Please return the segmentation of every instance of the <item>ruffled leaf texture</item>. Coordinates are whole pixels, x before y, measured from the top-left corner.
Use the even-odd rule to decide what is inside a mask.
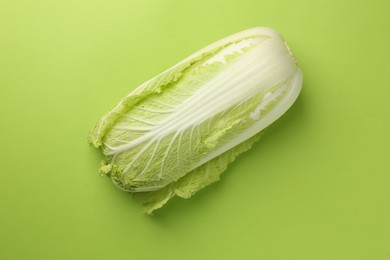
[[[190,198],[193,194],[211,184],[220,180],[220,176],[227,168],[230,163],[234,161],[237,156],[251,148],[254,143],[260,139],[261,132],[253,137],[236,146],[235,148],[227,151],[221,155],[211,160],[195,169],[184,176],[176,182],[170,184],[162,189],[155,191],[134,193],[134,198],[142,205],[144,212],[151,215],[155,210],[160,208],[166,204],[172,197],[177,196],[186,199]]]

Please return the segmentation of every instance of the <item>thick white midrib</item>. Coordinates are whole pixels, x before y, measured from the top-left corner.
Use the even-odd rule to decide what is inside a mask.
[[[144,147],[143,151],[149,147],[151,142],[156,140],[160,140],[168,135],[174,131],[178,130],[179,125],[181,129],[185,129],[198,121],[198,118],[204,118],[206,114],[208,117],[214,115],[213,111],[217,108],[220,110],[224,108],[220,106],[216,106],[211,112],[209,106],[202,106],[199,109],[199,103],[198,106],[194,106],[190,107],[186,113],[181,113],[177,111],[170,116],[162,123],[157,127],[151,131],[140,137],[124,145],[117,147],[110,148],[111,152],[105,154],[108,155],[118,154],[131,148],[139,145],[148,140],[152,140]],[[226,97],[223,95],[217,95],[217,97],[212,97],[213,104],[223,101],[226,103]],[[189,120],[188,116],[196,111],[197,116],[196,119]],[[230,91],[225,91],[224,94],[228,94],[231,92],[235,91],[235,89],[230,89]],[[236,99],[240,101],[237,96],[233,96],[232,99]],[[236,80],[231,82],[239,81],[242,79],[238,78]],[[241,78],[247,78],[245,74]],[[182,121],[187,118],[187,121],[184,122]],[[202,93],[202,97],[206,94]],[[197,93],[193,95],[200,95]]]
[[[234,77],[228,74],[234,69],[228,69],[202,87],[201,90],[194,94],[192,100],[188,100],[176,111],[154,130],[149,132],[143,136],[124,145],[115,148],[106,155],[117,154],[140,144],[158,134],[162,138],[173,131],[178,130],[178,127],[182,128],[186,128],[203,117],[212,115],[219,112],[224,109],[231,101],[226,99],[226,96],[230,97],[238,102],[250,95],[256,94],[253,90],[248,93],[248,87],[244,89],[247,91],[236,91],[246,85],[243,80],[253,81],[253,79],[247,76],[252,73],[255,74],[259,69],[264,67],[264,69],[260,70],[261,74],[266,74],[268,70],[274,69],[273,67],[280,63],[282,64],[286,63],[290,65],[290,58],[285,50],[279,46],[272,45],[267,48],[272,48],[274,52],[268,52],[268,55],[247,52],[255,57],[244,55],[242,61],[232,64],[242,70],[232,72],[240,76]],[[194,114],[198,115],[196,119],[189,117]],[[232,95],[232,91],[238,93],[238,95]],[[279,55],[276,60],[271,58]],[[257,93],[263,89],[256,89]],[[262,58],[259,63],[258,56]],[[218,107],[213,104],[220,104]],[[183,122],[183,118],[188,120]],[[242,64],[247,66],[238,66]],[[240,85],[235,83],[241,82]],[[259,50],[262,52],[265,50]]]
[[[280,117],[290,108],[297,98],[300,92],[302,84],[302,73],[299,68],[294,75],[291,81],[289,90],[282,98],[278,104],[261,119],[256,123],[247,129],[246,129],[244,133],[239,135],[235,138],[225,145],[213,151],[193,165],[189,171],[193,170],[225,152],[246,140],[258,133],[265,128],[275,121]]]

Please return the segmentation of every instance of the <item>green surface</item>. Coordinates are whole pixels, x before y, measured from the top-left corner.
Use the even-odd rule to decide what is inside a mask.
[[[390,2],[381,0],[363,1],[147,1],[6,1],[0,1],[0,101],[1,121],[0,240],[0,259],[390,259],[390,72],[390,20],[388,16]],[[304,72],[303,90],[297,102],[285,116],[268,129],[259,143],[233,163],[222,179],[188,200],[175,199],[153,217],[144,215],[130,195],[116,188],[109,179],[98,176],[99,154],[87,145],[86,136],[99,117],[136,86],[204,46],[225,36],[255,26],[269,26],[278,30],[287,40]]]

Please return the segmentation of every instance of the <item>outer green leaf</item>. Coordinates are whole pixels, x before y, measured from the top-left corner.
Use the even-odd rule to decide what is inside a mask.
[[[134,193],[135,198],[143,207],[144,212],[148,214],[152,214],[154,210],[160,208],[167,203],[169,199],[176,195],[187,200],[189,198],[198,191],[211,184],[220,180],[220,176],[226,169],[229,164],[235,160],[237,156],[251,148],[253,144],[259,140],[261,133],[260,133],[247,140],[219,156],[211,160],[190,172],[177,181],[159,190],[155,191]]]

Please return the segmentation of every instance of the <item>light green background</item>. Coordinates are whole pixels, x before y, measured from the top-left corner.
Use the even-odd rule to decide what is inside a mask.
[[[390,34],[389,1],[381,0],[359,1],[311,1],[307,0],[237,1],[127,1],[123,0],[103,1],[1,0],[0,5],[0,159],[0,259],[298,259],[390,259]],[[304,86],[298,101],[286,115],[267,130],[261,142],[231,165],[220,182],[209,187],[189,200],[175,199],[153,217],[142,214],[139,206],[128,194],[117,189],[109,180],[96,174],[101,155],[87,145],[86,136],[99,117],[136,86],[206,45],[225,36],[254,26],[269,26],[275,28],[285,37],[304,72]]]

